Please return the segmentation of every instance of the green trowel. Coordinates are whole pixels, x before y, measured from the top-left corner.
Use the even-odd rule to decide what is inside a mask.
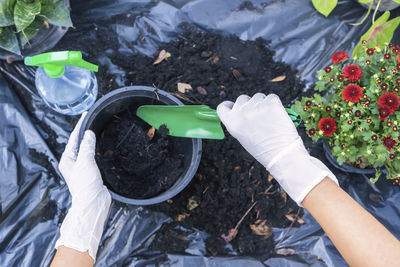
[[[165,125],[169,130],[169,135],[179,137],[210,139],[224,139],[224,134],[221,123],[216,111],[205,105],[168,106],[160,105],[145,105],[138,107],[136,115],[158,130],[161,125]],[[290,108],[285,108],[296,127],[300,124],[301,120],[299,115]]]

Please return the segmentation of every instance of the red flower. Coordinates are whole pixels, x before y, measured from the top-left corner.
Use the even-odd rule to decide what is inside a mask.
[[[382,142],[384,146],[386,146],[390,152],[391,150],[397,143],[391,136],[388,137],[384,137]]]
[[[400,53],[400,46],[397,45],[396,47],[392,49],[392,52],[397,55],[398,54]]]
[[[363,74],[362,70],[356,65],[348,65],[350,66],[346,66],[343,70],[343,76],[348,79],[348,81],[352,82],[356,82],[356,81],[360,80],[360,79]]]
[[[335,121],[335,120],[329,117],[325,117],[327,118],[321,118],[318,124],[319,129],[323,132],[325,136],[330,136],[334,133],[337,128]]]
[[[375,50],[375,48],[368,48],[366,51],[367,54],[369,55],[373,55]]]
[[[342,98],[346,101],[356,103],[358,103],[360,98],[362,97],[363,91],[361,87],[355,84],[348,84],[342,91]]]
[[[397,62],[400,63],[400,55],[396,57]]]
[[[385,108],[381,107],[379,108],[378,108],[380,119],[380,120],[384,120],[392,114],[393,112]]]
[[[335,64],[338,63],[342,62],[346,59],[349,58],[348,53],[345,51],[338,51],[333,54],[331,58],[333,63]]]
[[[380,96],[378,103],[381,107],[386,109],[388,110],[392,113],[399,108],[399,99],[397,95],[393,93],[384,93],[384,94]]]

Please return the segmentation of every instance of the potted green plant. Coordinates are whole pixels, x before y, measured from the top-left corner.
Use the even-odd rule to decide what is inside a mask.
[[[0,51],[3,54],[10,52],[17,55],[21,55],[21,50],[26,46],[30,47],[33,38],[41,32],[49,31],[55,27],[64,28],[71,27],[72,24],[68,7],[69,1],[57,0],[0,0],[0,48],[7,51]],[[49,36],[42,34],[42,41],[50,42],[48,41]]]
[[[400,46],[395,46],[390,43],[381,47],[368,48],[367,41],[362,41],[361,53],[356,57],[351,59],[346,51],[335,52],[332,56],[332,64],[317,72],[319,77],[314,89],[324,94],[324,97],[318,93],[311,97],[305,97],[295,103],[292,107],[302,117],[308,135],[315,141],[323,138],[328,144],[332,154],[340,165],[346,164],[356,168],[363,169],[373,168],[377,170],[375,178],[370,181],[376,182],[380,175],[379,168],[384,167],[387,171],[387,179],[392,179],[394,184],[400,184],[400,136],[399,132],[400,126],[399,96],[400,88]]]

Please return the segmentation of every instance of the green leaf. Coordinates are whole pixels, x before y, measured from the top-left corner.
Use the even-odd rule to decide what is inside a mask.
[[[14,8],[14,21],[16,26],[17,32],[19,32],[27,27],[34,21],[35,17],[35,16],[39,14],[41,10],[41,5],[40,0],[35,0],[31,3],[26,3],[22,1],[17,1]]]
[[[312,2],[317,11],[327,17],[336,6],[337,4],[337,0],[312,0]]]
[[[70,13],[68,8],[65,4],[63,0],[58,0],[56,1],[42,1],[43,5],[42,3],[41,15],[45,16],[46,20],[51,24],[58,26],[72,27],[72,22],[70,17]]]
[[[1,48],[16,54],[21,55],[20,49],[18,43],[16,36],[10,27],[6,27],[8,28],[3,28],[2,33],[0,36],[0,48]]]
[[[391,0],[393,1],[399,4],[400,4],[400,0]]]
[[[369,3],[374,0],[358,0],[358,2],[363,3]]]
[[[26,45],[28,42],[30,40],[38,33],[43,26],[44,20],[44,18],[39,16],[37,16],[33,22],[26,28],[19,33],[18,34],[20,41],[22,47]]]
[[[15,2],[17,0],[0,0],[0,26],[10,26],[14,24],[13,13]]]
[[[352,57],[354,58],[355,56],[359,57],[365,52],[363,48],[362,42],[363,40],[367,41],[366,47],[370,48],[377,47],[384,47],[385,43],[389,43],[392,39],[394,31],[398,26],[400,22],[400,17],[397,17],[387,22],[390,16],[390,12],[386,11],[371,27],[360,39],[359,43],[357,45],[353,50]]]

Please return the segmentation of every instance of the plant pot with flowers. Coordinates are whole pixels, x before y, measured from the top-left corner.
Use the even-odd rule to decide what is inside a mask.
[[[332,154],[340,165],[360,169],[376,169],[375,178],[371,178],[372,182],[376,182],[381,173],[380,169],[384,167],[387,171],[386,179],[391,179],[395,185],[400,183],[400,143],[399,124],[400,118],[399,103],[400,81],[400,47],[390,44],[380,47],[369,48],[366,41],[363,41],[361,51],[354,59],[350,59],[347,52],[343,51],[336,52],[332,56],[333,64],[319,71],[315,89],[324,93],[324,97],[317,93],[312,97],[305,97],[295,103],[292,107],[303,119],[308,134],[314,142],[322,138],[326,141]]]

